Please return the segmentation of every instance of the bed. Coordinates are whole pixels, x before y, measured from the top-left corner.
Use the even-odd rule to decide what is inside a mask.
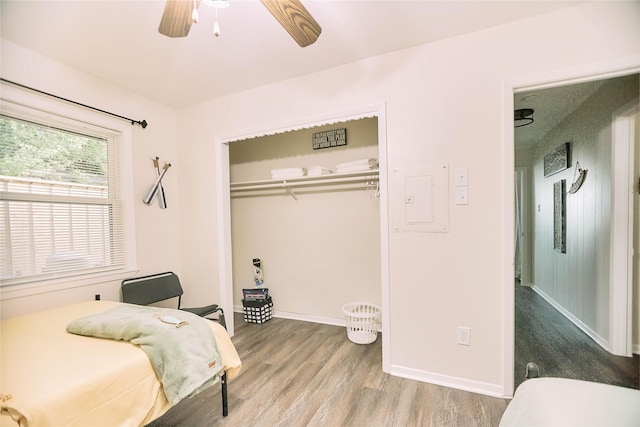
[[[161,416],[172,406],[147,354],[138,346],[126,341],[88,337],[69,333],[65,329],[74,320],[111,311],[129,305],[110,301],[89,301],[1,321],[0,398],[2,408],[0,421],[2,426],[14,426],[29,427],[46,425],[67,426],[137,426],[144,425]],[[213,332],[222,366],[221,374],[226,373],[226,383],[237,376],[241,367],[239,356],[224,328],[216,322],[205,320]]]
[[[519,386],[501,419],[500,427],[545,426],[636,426],[640,426],[640,390],[593,382],[569,379],[544,377],[528,379]]]

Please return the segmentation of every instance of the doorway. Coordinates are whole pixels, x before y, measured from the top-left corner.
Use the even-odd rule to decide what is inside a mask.
[[[377,118],[373,117],[298,130],[229,143],[231,184],[232,248],[234,291],[234,311],[242,312],[243,289],[259,287],[267,290],[273,298],[275,317],[345,326],[342,305],[354,301],[365,301],[381,306],[378,171],[378,151]],[[260,259],[260,285],[256,284],[253,262]],[[363,162],[345,170],[345,162]],[[344,137],[338,141],[334,138],[337,133]]]
[[[624,281],[617,279],[619,272],[632,272],[633,259],[616,255],[615,248],[628,250],[633,231],[632,217],[618,222],[620,209],[627,211],[632,199],[621,202],[622,209],[614,204],[626,190],[634,172],[633,162],[620,177],[620,159],[631,159],[636,138],[629,134],[620,156],[620,138],[615,136],[615,116],[622,109],[628,122],[632,122],[628,104],[638,103],[638,73],[575,83],[514,91],[514,109],[529,108],[534,111],[532,124],[514,129],[515,172],[514,186],[515,224],[515,279],[515,337],[514,387],[524,380],[524,364],[530,361],[539,364],[541,376],[557,376],[603,382],[638,388],[638,359],[631,357],[631,318],[640,307],[632,301],[633,278]],[[549,154],[568,143],[566,163],[556,171],[544,169]],[[553,188],[559,182],[565,184],[568,193],[563,196],[562,212],[559,211]],[[522,225],[520,212],[527,201],[530,207],[526,211],[530,219],[529,225]],[[518,179],[524,169],[530,172],[530,186],[522,185]],[[522,270],[517,267],[528,264],[531,268],[528,279],[522,281]],[[559,228],[562,233],[562,251],[555,245]],[[525,255],[524,245],[531,253],[524,262],[516,262]],[[519,233],[531,237],[523,240]]]
[[[215,143],[216,155],[216,167],[217,221],[218,233],[221,237],[218,242],[218,259],[220,291],[220,301],[224,309],[233,312],[234,303],[233,294],[233,271],[231,225],[231,195],[229,161],[229,144],[233,142],[290,131],[311,128],[366,118],[377,118],[379,178],[379,201],[380,265],[381,303],[383,312],[389,312],[389,250],[387,185],[386,108],[384,103],[380,103],[326,114],[318,117],[304,118],[281,124],[276,128],[261,128],[255,131],[244,132],[225,137],[216,137]],[[390,372],[389,316],[382,316],[382,364],[384,372]],[[228,331],[233,337],[234,327],[233,316],[229,316],[230,320],[226,323]]]

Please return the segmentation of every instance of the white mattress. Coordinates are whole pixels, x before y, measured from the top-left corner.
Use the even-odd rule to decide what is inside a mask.
[[[147,355],[140,348],[128,342],[79,336],[65,332],[69,321],[91,314],[100,313],[121,303],[106,301],[89,301],[0,321],[0,364],[1,426],[35,427],[40,426],[137,426],[144,425],[166,412],[171,407]],[[241,365],[237,352],[225,330],[218,323],[208,322],[216,338],[219,352],[229,380],[238,375]]]
[[[518,387],[513,399],[508,406],[500,422],[500,427],[519,426],[561,426],[565,427],[574,426],[640,426],[640,390],[633,389],[598,383],[577,380],[557,378],[536,378],[527,380]]]

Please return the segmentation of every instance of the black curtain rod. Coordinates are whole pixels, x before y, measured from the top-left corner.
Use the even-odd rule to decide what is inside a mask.
[[[140,121],[135,120],[100,109],[65,98],[49,93],[30,87],[9,80],[0,77],[0,81],[1,81],[23,88],[42,94],[61,100],[77,105],[96,111],[116,117],[131,122],[132,125],[136,124],[140,125],[143,129],[147,127],[148,123],[144,120]]]

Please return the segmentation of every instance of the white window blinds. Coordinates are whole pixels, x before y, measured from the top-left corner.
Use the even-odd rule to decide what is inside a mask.
[[[41,117],[34,111],[32,115],[13,116],[3,113],[0,117],[0,227],[0,285],[10,285],[54,278],[63,278],[83,274],[122,269],[125,263],[125,248],[123,210],[120,182],[121,139],[118,132],[62,118]]]

